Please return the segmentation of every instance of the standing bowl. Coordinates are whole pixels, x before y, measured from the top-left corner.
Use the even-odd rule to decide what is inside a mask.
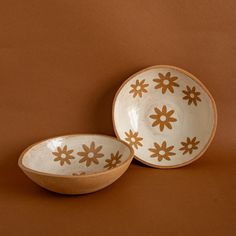
[[[33,181],[42,187],[57,193],[70,194],[81,194],[93,192],[102,189],[116,181],[128,168],[132,160],[134,153],[132,148],[124,142],[112,137],[104,135],[99,135],[80,134],[76,135],[70,135],[57,137],[45,140],[32,145],[25,150],[21,155],[18,161],[18,165],[27,176]]]

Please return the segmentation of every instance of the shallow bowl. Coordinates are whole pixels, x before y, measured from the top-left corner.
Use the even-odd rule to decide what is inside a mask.
[[[206,151],[214,136],[217,122],[217,117],[216,106],[213,98],[205,86],[194,76],[185,70],[172,66],[161,65],[147,68],[133,75],[124,82],[116,94],[113,104],[113,123],[116,134],[119,138],[130,144],[135,149],[135,158],[144,163],[150,166],[160,168],[172,168],[186,165],[196,160]]]
[[[93,192],[101,189],[109,185],[119,178],[128,168],[133,158],[133,151],[131,147],[124,142],[112,137],[104,135],[95,135],[79,134],[77,135],[70,135],[52,138],[34,144],[26,149],[21,155],[18,162],[19,166],[30,179],[42,187],[51,191],[66,194],[81,194]]]

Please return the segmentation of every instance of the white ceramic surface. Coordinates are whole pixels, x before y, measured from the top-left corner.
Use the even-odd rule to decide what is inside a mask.
[[[86,193],[98,190],[110,184],[123,174],[128,167],[133,157],[133,150],[124,142],[120,141],[115,138],[104,135],[83,135],[70,135],[53,138],[40,142],[31,146],[24,151],[19,159],[19,165],[24,172],[35,182],[44,187],[50,190],[57,192],[73,194],[80,193]],[[76,179],[80,179],[76,183]]]
[[[135,158],[148,165],[161,168],[170,168],[182,166],[192,162],[201,156],[206,150],[214,136],[217,122],[217,116],[215,103],[209,92],[203,84],[191,74],[177,67],[162,65],[164,66],[154,66],[143,70],[133,75],[124,82],[116,94],[113,104],[113,123],[116,134],[119,138],[130,144],[134,148],[135,154]]]

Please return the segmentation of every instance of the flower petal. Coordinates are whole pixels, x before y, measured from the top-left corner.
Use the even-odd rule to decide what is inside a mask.
[[[167,112],[167,108],[165,104],[162,108],[162,113],[166,113]]]
[[[95,142],[93,141],[90,145],[90,151],[95,151]]]
[[[175,155],[177,154],[173,152],[169,152],[168,155],[171,156]]]
[[[168,87],[166,86],[162,86],[162,94],[165,94]]]
[[[99,154],[95,154],[97,155],[94,157],[99,158],[100,158],[104,156],[105,155],[101,153],[97,153]]]
[[[166,149],[167,143],[165,140],[162,144],[162,149]]]
[[[163,131],[165,125],[163,124],[165,123],[160,123],[160,131]]]
[[[98,146],[95,150],[95,151],[97,154],[100,150],[101,152],[102,146],[101,144],[100,146]]]
[[[171,118],[168,118],[168,122],[176,122],[177,120],[177,119],[173,117],[169,117]]]
[[[165,77],[162,73],[158,73],[159,78],[164,79],[165,79]]]
[[[170,117],[172,114],[173,116],[174,110],[169,110],[171,111],[167,112],[167,114],[165,115]]]
[[[165,77],[169,78],[171,75],[170,71],[169,73],[168,71],[165,76]]]
[[[152,123],[152,127],[154,127],[160,124],[160,121],[157,120]]]
[[[82,156],[87,156],[87,153],[85,152],[78,152],[77,155]]]
[[[155,146],[157,151],[159,151],[161,148],[161,146],[157,143],[155,141],[154,146]]]
[[[158,84],[153,88],[157,89],[162,88],[162,84]]]
[[[167,87],[171,93],[174,93],[174,90],[172,86],[169,86]]]
[[[170,129],[172,129],[172,127],[171,123],[167,122],[164,124]]]
[[[164,156],[164,159],[169,160],[167,161],[171,160],[168,156]]]
[[[95,158],[91,158],[91,161],[95,163],[95,164],[99,164],[99,161]]]
[[[83,157],[83,158],[79,160],[79,164],[80,163],[87,161],[88,158],[87,157]]]
[[[83,144],[82,146],[85,151],[88,152],[90,151],[89,147],[87,145]]]
[[[61,154],[57,152],[52,152],[52,154],[59,157]]]
[[[69,150],[68,149],[67,154],[69,154],[73,153],[73,150]]]
[[[67,145],[65,145],[62,150],[64,152],[68,151],[67,150]]]
[[[175,146],[170,146],[167,148],[166,149],[167,152],[171,151],[174,147]]]

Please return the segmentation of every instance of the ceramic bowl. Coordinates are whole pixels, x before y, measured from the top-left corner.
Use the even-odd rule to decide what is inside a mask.
[[[170,168],[183,166],[192,162],[197,159],[205,152],[212,140],[215,133],[217,122],[217,115],[215,102],[206,87],[195,77],[191,74],[179,68],[171,66],[162,65],[147,68],[133,75],[124,82],[116,94],[113,104],[113,123],[116,135],[121,139],[130,144],[135,149],[135,158],[149,166],[161,168]]]
[[[35,144],[26,149],[21,155],[18,162],[19,166],[28,177],[43,188],[56,192],[66,194],[81,194],[93,192],[101,189],[109,185],[119,178],[128,168],[133,158],[133,151],[131,147],[124,142],[112,137],[104,135],[80,135],[69,135],[48,139]]]

